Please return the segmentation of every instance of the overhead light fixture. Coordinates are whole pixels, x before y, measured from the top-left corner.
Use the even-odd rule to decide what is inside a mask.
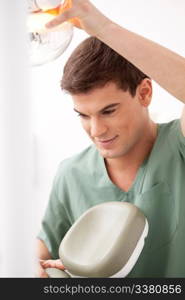
[[[30,61],[32,66],[42,65],[51,61],[57,58],[65,51],[69,44],[72,38],[73,34],[73,25],[69,22],[65,22],[58,26],[52,29],[46,29],[45,24],[50,21],[60,13],[60,5],[62,5],[64,1],[58,0],[53,1],[45,0],[32,1],[28,0],[28,6],[29,12],[27,22],[27,27],[29,35]]]

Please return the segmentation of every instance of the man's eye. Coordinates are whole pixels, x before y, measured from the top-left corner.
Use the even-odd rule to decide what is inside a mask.
[[[78,116],[82,118],[87,118],[89,116],[79,113],[78,112]]]
[[[107,110],[102,113],[104,114],[110,114],[114,112],[115,112],[115,108],[114,110]]]

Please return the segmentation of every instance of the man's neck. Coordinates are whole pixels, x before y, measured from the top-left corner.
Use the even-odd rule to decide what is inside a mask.
[[[113,170],[118,173],[127,172],[131,174],[137,171],[140,166],[144,160],[148,157],[152,149],[156,139],[157,135],[157,124],[152,121],[151,120],[150,125],[148,130],[143,137],[132,150],[128,153],[120,157],[111,159],[112,158],[105,159],[105,163],[108,171]]]
[[[109,177],[113,183],[119,187],[121,189],[126,192],[130,189],[136,177],[139,168],[143,162],[149,155],[152,149],[156,139],[157,135],[157,124],[156,124],[151,121],[148,130],[143,136],[142,140],[127,154],[124,156],[112,159],[106,159],[105,162],[106,167]]]

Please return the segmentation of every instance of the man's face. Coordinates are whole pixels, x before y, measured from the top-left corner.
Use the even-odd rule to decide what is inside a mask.
[[[146,107],[146,101],[142,102],[142,89],[138,88],[134,97],[131,96],[129,92],[125,92],[117,87],[115,83],[111,82],[102,88],[98,88],[93,90],[87,94],[72,95],[74,106],[74,110],[78,112],[81,119],[82,126],[96,146],[100,153],[105,158],[115,158],[123,156],[129,153],[137,144],[141,140],[146,128],[148,120],[148,115]]]

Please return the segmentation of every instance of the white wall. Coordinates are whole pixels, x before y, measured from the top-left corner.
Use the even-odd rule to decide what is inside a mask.
[[[0,54],[0,277],[31,277],[34,273],[34,243],[37,230],[34,220],[37,218],[37,206],[36,195],[34,192],[32,150],[31,102],[29,95],[29,76],[26,23],[26,2],[1,0],[0,3],[0,35],[1,39]]]
[[[34,102],[34,120],[35,152],[35,163],[36,167],[35,176],[35,181],[37,185],[37,192],[39,197],[40,217],[42,216],[47,201],[53,178],[58,165],[61,160],[81,150],[90,143],[85,134],[82,130],[78,119],[72,109],[72,105],[70,97],[61,92],[59,83],[62,75],[63,66],[73,50],[87,35],[82,31],[75,28],[74,37],[67,51],[59,58],[55,61],[41,67],[32,68],[32,98]],[[185,45],[183,37],[185,33],[185,17],[184,19],[185,4],[185,0],[123,0],[94,0],[93,3],[103,12],[109,17],[121,25],[129,29],[155,41],[175,51],[185,57]],[[161,88],[154,82],[153,102],[150,107],[151,117],[158,122],[164,122],[179,117],[182,109],[182,104]]]

